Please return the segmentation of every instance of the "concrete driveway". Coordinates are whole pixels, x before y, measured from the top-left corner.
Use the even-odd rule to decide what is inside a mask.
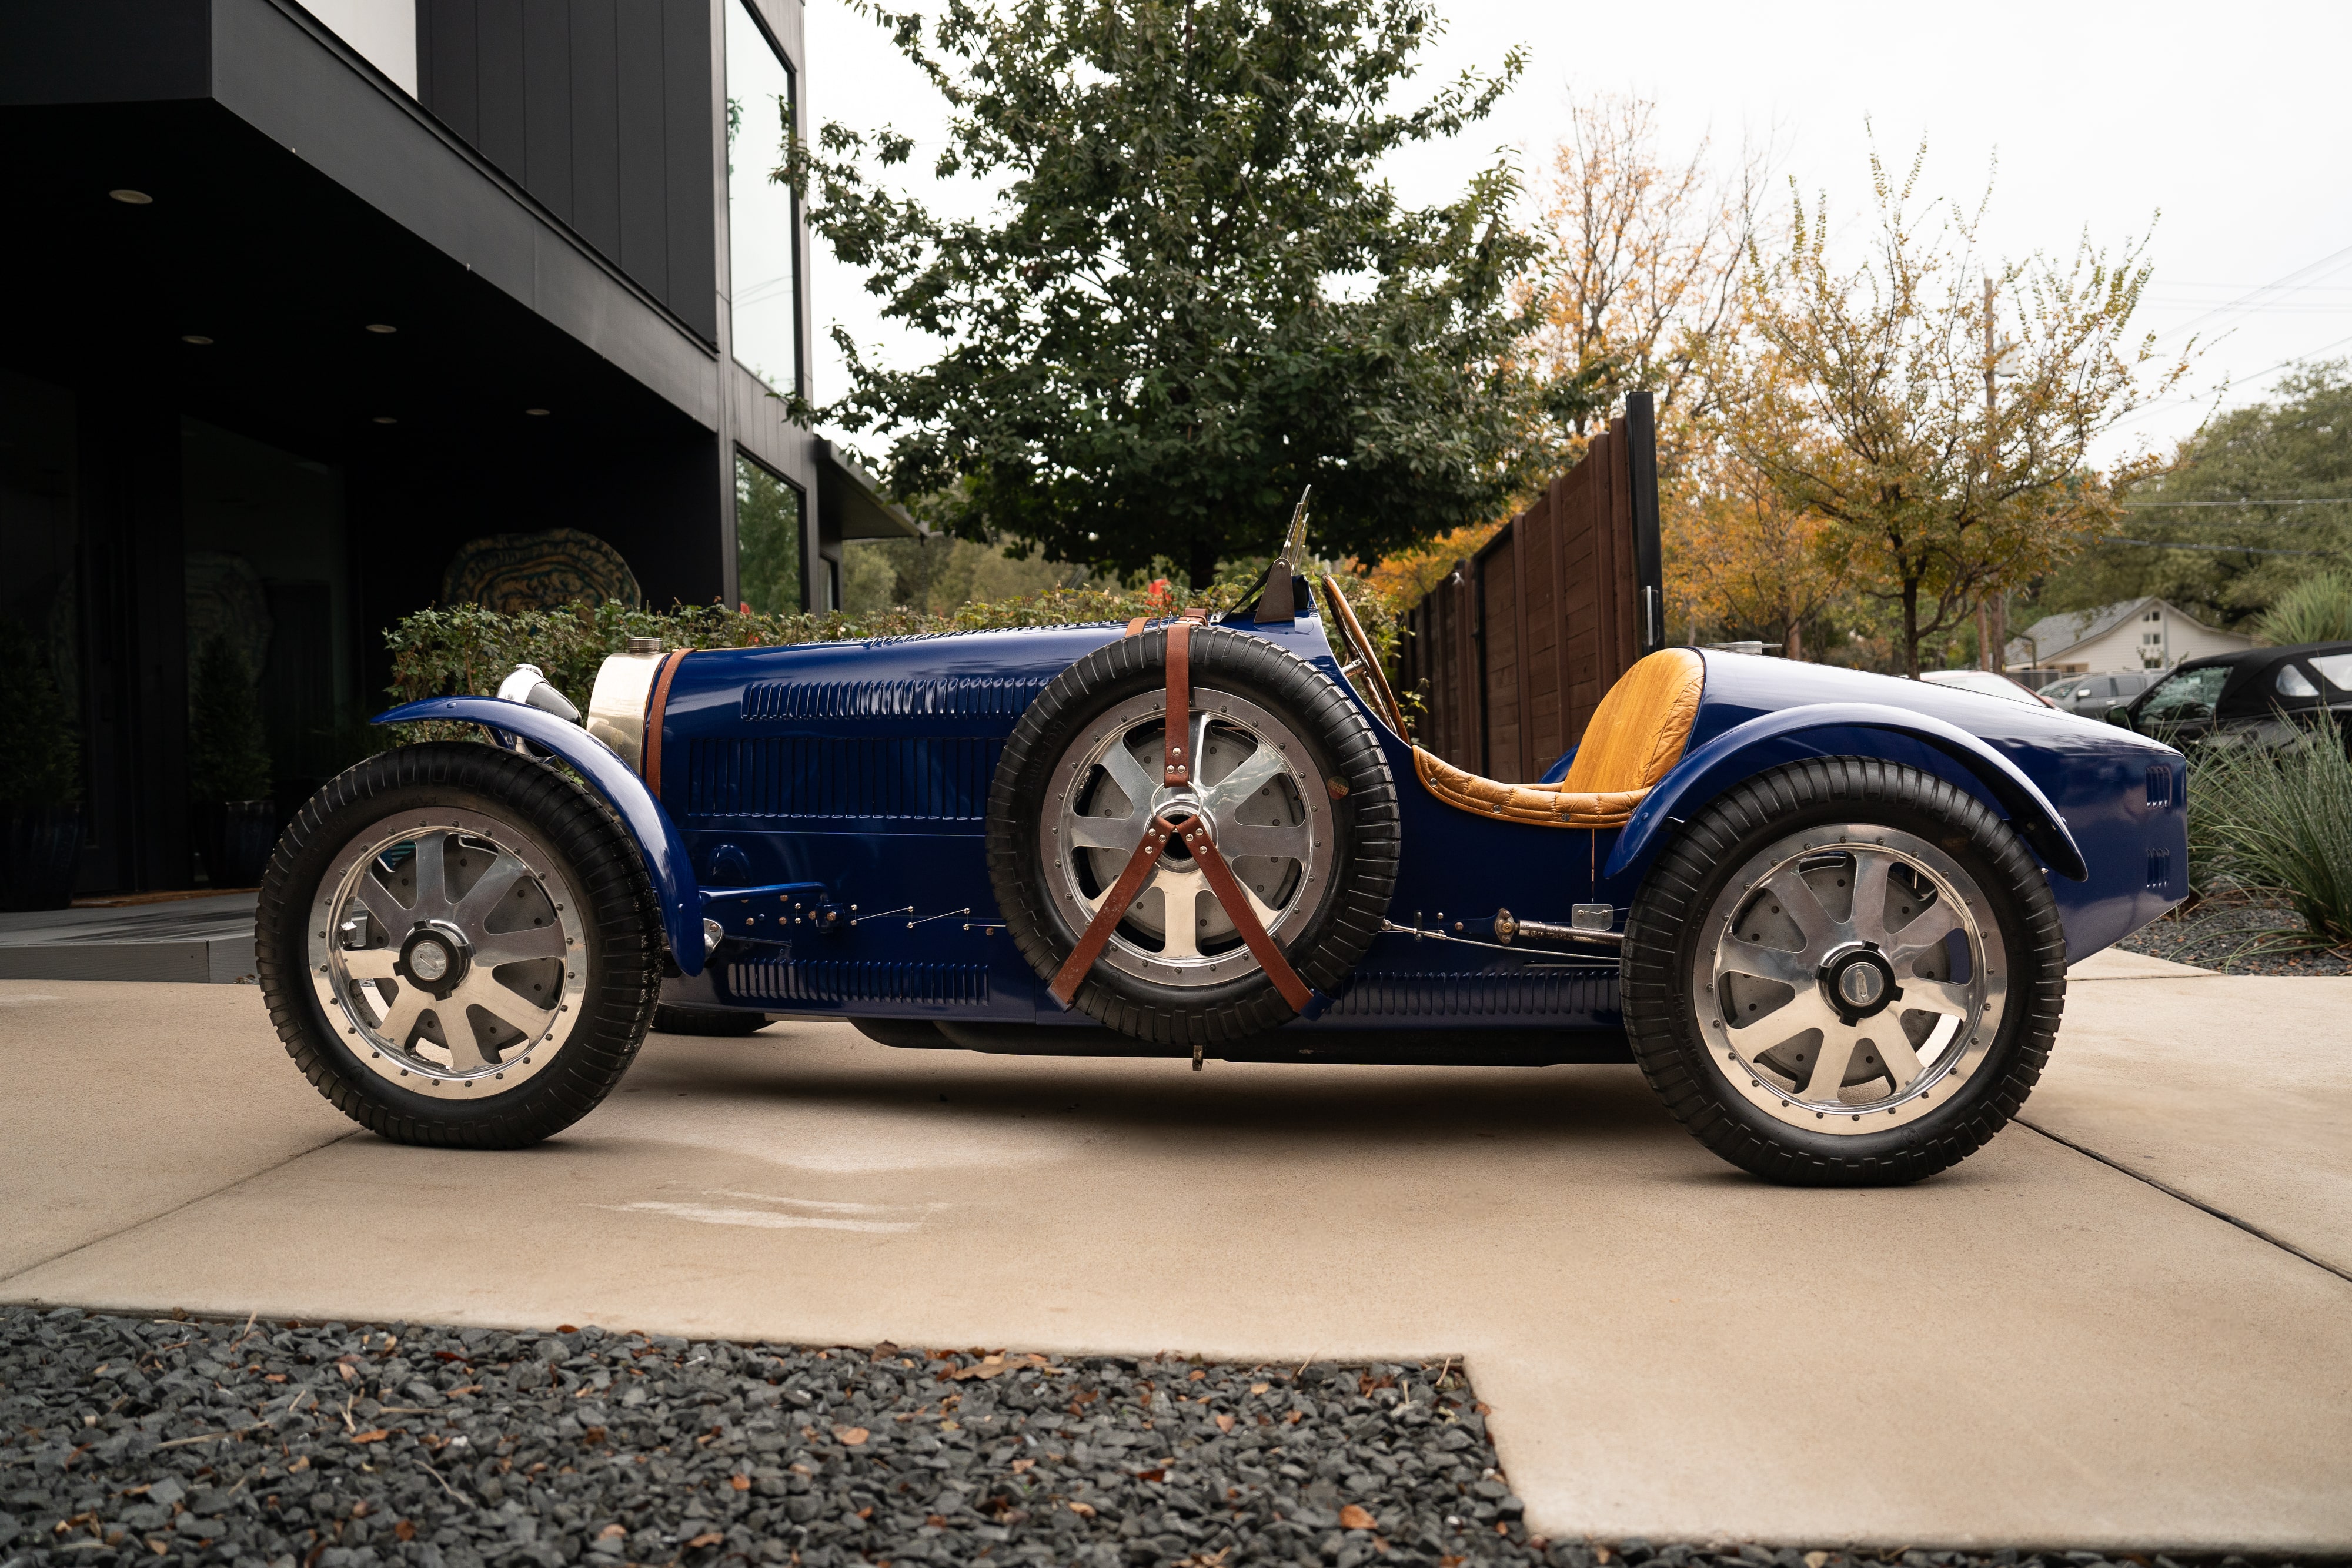
[[[0,1240],[0,1299],[150,1310],[614,1328],[782,1340],[1204,1354],[1245,1361],[1465,1356],[1532,1528],[1553,1535],[1807,1543],[2343,1551],[2352,1537],[2352,1072],[2340,1048],[2347,981],[2222,977],[2105,959],[2079,974],[2054,1064],[2020,1125],[1951,1174],[1897,1192],[1801,1192],[1762,1186],[1717,1163],[1663,1116],[1633,1069],[1449,1070],[1045,1061],[886,1050],[837,1025],[781,1023],[748,1041],[655,1038],[614,1099],[565,1137],[530,1153],[463,1155],[404,1149],[355,1133],[294,1073],[247,987],[0,982],[0,1160],[10,1222]]]

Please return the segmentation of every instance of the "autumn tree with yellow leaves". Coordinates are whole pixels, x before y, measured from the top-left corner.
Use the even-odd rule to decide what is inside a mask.
[[[2128,336],[2149,273],[2142,238],[2114,257],[2084,239],[2063,264],[2039,253],[2022,263],[1996,263],[1979,255],[1977,235],[1983,210],[1916,200],[1925,146],[1899,183],[1873,153],[1875,228],[1864,258],[1849,264],[1831,253],[1826,201],[1791,206],[1788,248],[1776,258],[1752,255],[1740,333],[1720,335],[1706,371],[1722,416],[1710,428],[1728,456],[1752,472],[1788,517],[1821,520],[1811,559],[1894,611],[1905,673],[1916,677],[1921,642],[1958,627],[1983,598],[2053,569],[2112,524],[2122,489],[2162,465],[2152,455],[2126,458],[2101,473],[2091,449],[2121,418],[2171,391],[2188,372],[2188,355],[2163,363],[2151,338]]]

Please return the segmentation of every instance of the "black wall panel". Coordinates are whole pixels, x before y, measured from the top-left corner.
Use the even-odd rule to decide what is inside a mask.
[[[419,0],[419,99],[437,116],[709,342],[716,340],[715,171],[713,48],[704,0]]]

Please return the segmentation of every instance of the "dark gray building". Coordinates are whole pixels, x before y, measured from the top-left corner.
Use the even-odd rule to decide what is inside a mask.
[[[299,800],[338,760],[337,736],[381,704],[389,669],[381,631],[487,559],[509,596],[609,545],[646,601],[826,606],[836,598],[841,538],[912,532],[911,525],[785,412],[810,372],[806,235],[789,193],[765,177],[781,159],[782,111],[805,85],[801,0],[5,0],[0,5],[0,267],[12,318],[0,343],[0,612],[31,631],[79,715],[87,779],[82,890],[172,888],[192,882],[186,788],[191,650],[227,636],[256,672],[280,801]]]

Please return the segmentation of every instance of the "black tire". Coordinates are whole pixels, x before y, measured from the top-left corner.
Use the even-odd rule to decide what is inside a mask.
[[[1318,792],[1318,810],[1329,810],[1335,861],[1306,924],[1280,943],[1293,967],[1308,986],[1328,992],[1341,984],[1377,936],[1395,884],[1401,841],[1396,787],[1376,737],[1358,709],[1329,678],[1265,639],[1212,625],[1191,633],[1189,662],[1194,687],[1224,691],[1258,706],[1298,737],[1325,789]],[[1047,893],[1041,854],[1048,783],[1059,760],[1097,717],[1132,698],[1165,688],[1166,632],[1158,628],[1108,643],[1066,670],[1032,703],[1006,745],[992,781],[987,818],[988,865],[998,906],[1019,949],[1042,979],[1051,979],[1082,936]],[[1127,1035],[1160,1043],[1211,1044],[1241,1040],[1289,1021],[1294,1012],[1260,967],[1216,984],[1183,987],[1155,983],[1098,962],[1074,998],[1076,1009]]]
[[[2054,900],[2036,858],[2004,822],[1972,796],[1925,772],[1869,758],[1832,758],[1788,765],[1747,780],[1707,805],[1663,854],[1631,907],[1623,948],[1623,1008],[1634,1058],[1672,1113],[1704,1145],[1734,1166],[1777,1182],[1815,1186],[1881,1186],[1908,1183],[1944,1170],[1980,1147],[2017,1113],[2046,1063],[2061,1018],[2065,988],[2064,939]],[[1973,881],[1997,922],[2010,977],[1993,1041],[1956,1090],[1936,1085],[1944,1100],[1898,1125],[1840,1134],[1813,1131],[1768,1113],[1732,1082],[1717,1057],[1736,1061],[1719,1043],[1711,1051],[1693,996],[1700,964],[1712,961],[1706,928],[1738,873],[1770,846],[1826,823],[1872,824],[1916,836],[1941,852]]]
[[[745,1037],[763,1029],[772,1020],[762,1013],[724,1009],[696,1008],[664,1004],[656,1008],[651,1026],[653,1032],[718,1037]]]
[[[638,851],[603,803],[554,768],[479,743],[437,743],[401,747],[370,758],[328,783],[301,808],[276,846],[258,899],[256,938],[258,977],[272,1021],[289,1055],[324,1098],[360,1124],[395,1142],[439,1147],[515,1148],[539,1142],[573,1124],[602,1102],[632,1061],[653,1017],[665,951],[656,903]],[[354,1018],[320,996],[310,958],[323,879],[338,858],[373,825],[409,812],[462,811],[515,825],[536,841],[576,903],[580,948],[570,1032],[520,1085],[504,1089],[488,1070],[464,1085],[423,1093],[362,1061],[352,1044]]]

